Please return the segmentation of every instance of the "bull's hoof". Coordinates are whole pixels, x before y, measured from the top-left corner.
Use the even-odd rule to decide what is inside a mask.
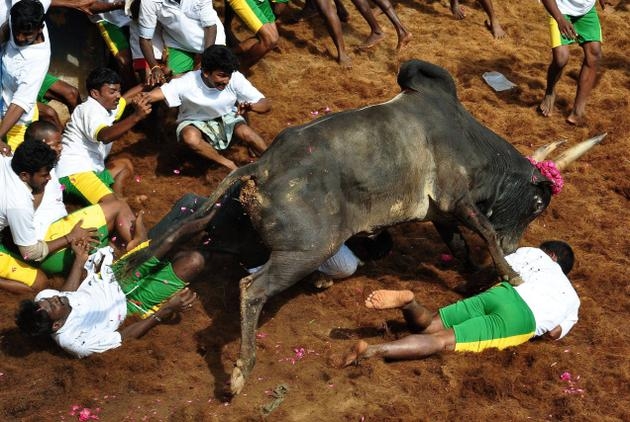
[[[243,389],[245,385],[246,378],[241,369],[243,363],[240,359],[238,359],[231,375],[230,387],[231,393],[234,396],[239,394]]]
[[[313,282],[314,286],[318,289],[327,289],[333,286],[334,282],[332,279],[324,276],[320,276],[322,277],[319,277]]]

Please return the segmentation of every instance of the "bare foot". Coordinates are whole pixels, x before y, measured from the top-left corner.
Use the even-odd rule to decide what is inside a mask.
[[[346,367],[352,364],[356,364],[365,354],[368,348],[368,343],[360,339],[356,344],[352,346],[350,350],[345,354],[343,358],[341,367]]]
[[[126,248],[127,251],[130,251],[148,239],[148,233],[143,221],[144,217],[144,211],[140,211],[137,216],[133,226],[133,238],[128,244]]]
[[[555,103],[555,93],[550,94],[546,95],[545,96],[542,101],[538,108],[542,115],[546,117],[549,117],[552,113],[553,107]]]
[[[414,293],[409,290],[375,290],[369,295],[365,301],[365,307],[373,309],[386,309],[399,308],[411,303],[414,299]]]
[[[459,6],[457,6],[450,9],[453,15],[456,19],[461,20],[465,18],[465,14],[463,8]]]
[[[379,33],[374,33],[374,32],[370,34],[370,35],[363,44],[362,44],[358,47],[360,50],[364,50],[369,49],[373,47],[381,41],[383,40],[384,36],[383,32]]]
[[[499,23],[492,23],[492,24],[486,20],[485,24],[488,30],[490,30],[493,35],[494,39],[499,39],[503,38],[507,35]]]
[[[405,32],[405,33],[399,36],[398,38],[398,42],[396,47],[396,51],[400,51],[403,48],[409,43],[412,38],[412,33],[408,32]]]
[[[340,53],[338,58],[338,62],[341,67],[345,69],[349,69],[352,68],[352,61],[350,57],[346,53],[342,54]]]
[[[582,124],[584,120],[583,116],[581,116],[577,115],[573,110],[568,117],[567,116],[566,122],[572,125],[578,126]]]

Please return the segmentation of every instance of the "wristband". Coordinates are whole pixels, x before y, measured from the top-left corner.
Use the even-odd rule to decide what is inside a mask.
[[[154,66],[150,69],[150,70],[152,73],[154,69],[158,68],[162,69],[161,68],[159,64]]]

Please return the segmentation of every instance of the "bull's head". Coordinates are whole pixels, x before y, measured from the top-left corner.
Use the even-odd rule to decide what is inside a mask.
[[[550,202],[554,188],[558,188],[558,180],[552,180],[550,175],[545,176],[535,164],[541,162],[564,141],[558,141],[540,148],[532,155],[529,171],[528,183],[524,183],[516,177],[508,178],[496,202],[486,209],[484,211],[490,220],[498,236],[500,246],[505,254],[509,254],[517,248],[525,228],[545,210]],[[603,134],[587,140],[569,149],[555,159],[555,167],[561,171],[597,144],[602,141],[607,134]]]

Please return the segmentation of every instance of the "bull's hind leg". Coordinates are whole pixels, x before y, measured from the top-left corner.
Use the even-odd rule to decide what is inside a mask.
[[[273,252],[268,261],[260,271],[242,279],[240,283],[241,305],[241,339],[240,354],[232,373],[230,387],[232,395],[240,393],[255,364],[256,358],[255,332],[261,311],[268,298],[273,296],[293,285],[317,268],[326,257],[325,251],[310,251],[306,252]]]

